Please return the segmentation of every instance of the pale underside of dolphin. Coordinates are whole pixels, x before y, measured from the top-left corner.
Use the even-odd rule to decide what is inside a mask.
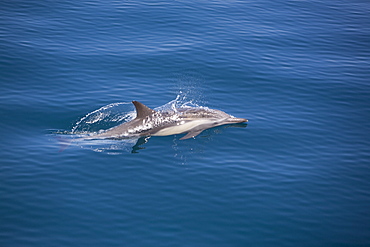
[[[236,118],[223,112],[223,111],[205,108],[196,108],[190,107],[180,108],[167,112],[156,111],[137,101],[132,101],[135,107],[137,115],[135,119],[117,126],[95,135],[88,137],[90,139],[121,139],[133,137],[156,136],[164,136],[187,133],[181,140],[192,138],[198,135],[203,131],[207,129],[222,125],[247,122],[249,120],[242,118]]]

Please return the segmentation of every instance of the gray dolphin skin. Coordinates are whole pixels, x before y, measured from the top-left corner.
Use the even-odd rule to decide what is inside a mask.
[[[135,107],[137,115],[135,119],[117,126],[95,135],[90,136],[89,139],[121,139],[133,137],[156,136],[165,136],[186,133],[188,133],[179,140],[193,138],[205,130],[216,126],[246,122],[249,120],[242,118],[236,118],[227,114],[223,111],[206,108],[201,108],[187,107],[174,109],[173,111],[163,112],[154,110],[137,101],[132,101]]]

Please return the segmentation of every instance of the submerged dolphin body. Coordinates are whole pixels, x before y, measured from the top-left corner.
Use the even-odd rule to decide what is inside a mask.
[[[155,136],[164,136],[184,133],[188,133],[183,137],[180,140],[188,139],[199,135],[203,130],[222,125],[247,122],[249,120],[242,118],[236,118],[225,113],[219,110],[204,108],[195,108],[191,107],[179,108],[169,112],[162,112],[154,110],[137,101],[132,101],[136,109],[137,116],[133,120],[107,130],[105,132],[90,136],[89,139],[122,139],[132,137]]]

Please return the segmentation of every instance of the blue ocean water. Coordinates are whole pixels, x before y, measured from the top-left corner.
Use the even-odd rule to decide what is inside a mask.
[[[289,0],[285,1],[194,0],[50,1],[15,1],[2,1],[0,11],[0,246],[370,246],[370,50],[370,3],[364,0],[344,1]],[[154,108],[165,104],[181,96],[199,105],[221,110],[238,117],[250,119],[246,128],[219,127],[205,131],[194,139],[178,140],[184,135],[153,137],[132,154],[123,141],[112,142],[120,152],[105,152],[88,145],[71,145],[62,150],[58,137],[68,136],[80,119],[102,107],[112,104],[128,105],[134,99]]]

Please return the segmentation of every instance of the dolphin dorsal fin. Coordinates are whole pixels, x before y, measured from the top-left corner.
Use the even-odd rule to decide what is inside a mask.
[[[144,118],[156,112],[152,109],[141,103],[137,101],[132,101],[132,102],[134,105],[135,106],[137,115],[136,118]]]

